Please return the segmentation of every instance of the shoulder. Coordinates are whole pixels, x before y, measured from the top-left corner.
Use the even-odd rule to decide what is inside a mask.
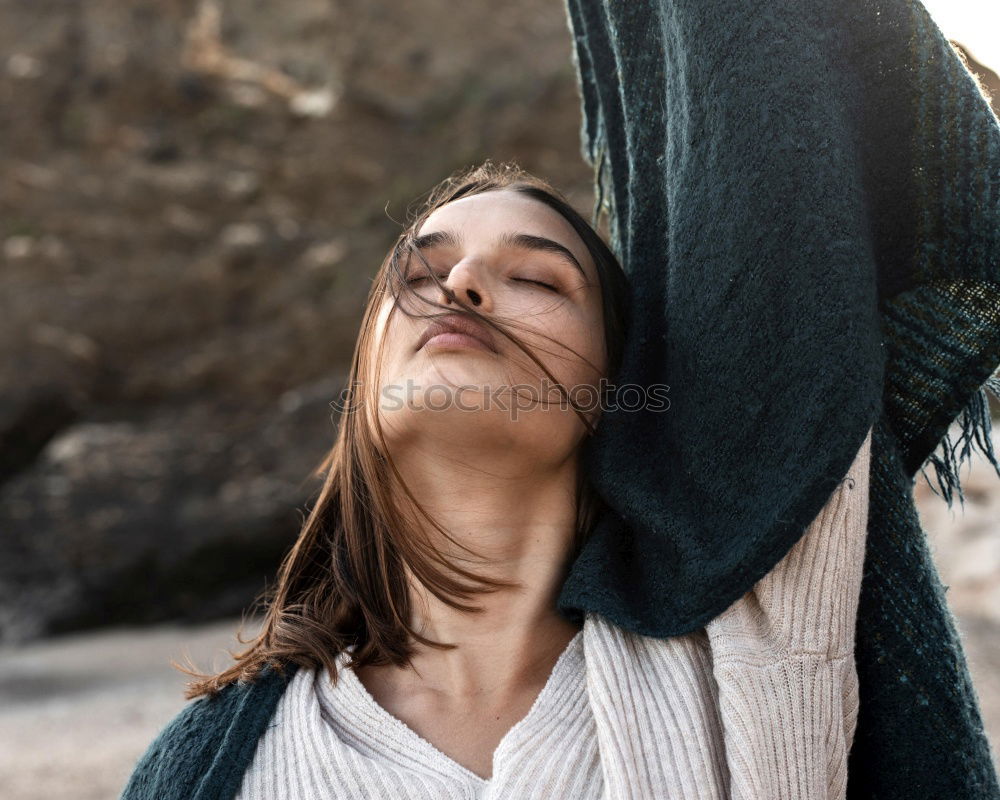
[[[630,672],[640,675],[662,674],[666,671],[681,671],[690,674],[697,670],[710,667],[710,644],[704,627],[686,633],[664,637],[648,635],[617,623],[598,613],[588,611],[585,618],[584,633],[584,649],[587,656],[596,663],[613,664],[616,670]]]
[[[119,800],[169,800],[173,798],[195,800],[227,796],[228,787],[235,781],[234,794],[244,769],[251,759],[258,740],[296,669],[295,665],[288,665],[282,673],[267,667],[254,682],[230,684],[213,696],[201,697],[189,703],[164,727],[139,759]]]

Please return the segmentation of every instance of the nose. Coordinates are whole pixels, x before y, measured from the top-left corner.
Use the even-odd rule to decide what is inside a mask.
[[[483,312],[492,312],[492,297],[482,271],[483,267],[470,261],[461,261],[450,270],[447,280],[443,282],[443,290],[439,299],[442,304],[448,304],[452,302],[454,296],[468,302],[477,310]]]

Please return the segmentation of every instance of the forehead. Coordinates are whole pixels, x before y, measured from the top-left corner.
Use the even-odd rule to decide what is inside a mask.
[[[595,277],[596,268],[585,244],[570,224],[558,212],[541,202],[512,190],[495,190],[458,199],[436,209],[416,232],[418,236],[444,231],[456,234],[467,246],[493,244],[504,234],[526,234],[552,239],[570,250],[591,277]]]

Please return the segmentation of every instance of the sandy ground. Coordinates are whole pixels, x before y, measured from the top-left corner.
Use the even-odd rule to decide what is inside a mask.
[[[240,623],[239,619],[195,627],[165,626],[68,636],[11,649],[0,649],[0,798],[7,800],[105,800],[118,796],[136,760],[161,727],[184,706],[183,692],[187,677],[168,664],[189,654],[199,668],[226,664],[226,649],[238,647],[234,635]]]

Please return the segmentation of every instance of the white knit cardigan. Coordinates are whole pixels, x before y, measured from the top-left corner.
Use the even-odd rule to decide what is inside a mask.
[[[847,758],[856,725],[858,701],[853,642],[865,547],[871,431],[847,474],[802,538],[754,588],[701,630],[662,640],[631,633],[592,613],[560,657],[530,712],[506,734],[494,754],[492,776],[485,780],[447,756],[377,704],[350,669],[344,669],[335,687],[326,674],[299,669],[286,691],[244,777],[238,800],[400,799],[621,800],[830,800],[846,796]]]

